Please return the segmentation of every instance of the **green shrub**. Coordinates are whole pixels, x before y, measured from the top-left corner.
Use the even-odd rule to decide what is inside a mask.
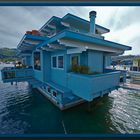
[[[89,67],[84,65],[81,65],[80,68],[80,73],[84,74],[88,74],[89,72]]]
[[[90,71],[89,67],[84,65],[73,65],[71,71],[76,73],[85,74],[91,75],[102,74],[99,72],[93,71],[95,72]]]
[[[80,73],[78,72],[80,72],[79,65],[72,65],[72,72]]]
[[[72,71],[78,73],[84,74],[88,74],[89,70],[89,67],[84,65],[73,65],[72,67]]]

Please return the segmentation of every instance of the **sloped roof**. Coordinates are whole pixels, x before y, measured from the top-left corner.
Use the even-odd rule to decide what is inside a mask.
[[[81,26],[83,28],[84,28],[89,31],[90,26],[90,22],[89,21],[79,17],[69,13],[67,14],[63,17],[61,18],[54,16],[49,19],[40,29],[40,32],[43,28],[47,28],[47,27],[49,24],[52,25],[57,23],[58,25],[61,21],[65,21],[66,23],[77,24],[79,28]],[[97,30],[101,32],[103,35],[103,33],[107,33],[111,31],[110,30],[102,26],[95,24]]]

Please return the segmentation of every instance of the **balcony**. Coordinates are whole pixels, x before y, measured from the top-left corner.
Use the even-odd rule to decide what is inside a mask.
[[[10,67],[6,67],[1,70],[2,78],[3,82],[9,82],[20,81],[24,81],[28,78],[32,78],[33,76],[33,72],[32,68],[22,68]]]
[[[88,101],[92,101],[93,99],[97,97],[102,96],[105,94],[110,92],[118,87],[120,82],[120,71],[116,71],[118,72],[112,72],[100,74],[92,75],[88,75],[72,73],[68,73],[67,78],[68,78],[67,87],[72,90],[73,94],[74,94]]]

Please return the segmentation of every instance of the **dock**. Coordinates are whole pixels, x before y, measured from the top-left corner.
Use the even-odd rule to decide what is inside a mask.
[[[120,87],[132,90],[136,90],[140,91],[140,84],[136,84],[127,82],[123,84],[120,84]]]

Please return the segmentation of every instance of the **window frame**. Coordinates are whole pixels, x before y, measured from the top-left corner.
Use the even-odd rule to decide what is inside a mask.
[[[61,70],[64,70],[64,55],[57,55],[57,68]],[[61,56],[63,57],[63,68],[59,68],[58,65],[58,57]]]
[[[54,55],[52,56],[51,57],[51,68],[53,69],[57,69],[57,57],[58,56]],[[56,57],[56,67],[53,67],[53,57]]]
[[[41,66],[42,58],[41,59],[42,55],[41,51],[33,51],[32,54],[33,58],[32,56],[33,69],[33,70],[38,71],[42,71],[42,64]],[[35,63],[34,54],[35,53],[40,53],[40,69],[36,69],[34,63]]]
[[[72,57],[73,57],[77,56],[78,58],[78,65],[80,65],[80,55],[78,54],[73,54],[75,55],[71,55],[70,58],[70,64],[72,67]]]
[[[61,55],[52,55],[51,58],[51,68],[53,69],[64,70],[64,55],[63,54]],[[63,68],[59,68],[58,65],[58,57],[61,56],[63,57]],[[53,57],[56,57],[56,67],[53,67]]]

